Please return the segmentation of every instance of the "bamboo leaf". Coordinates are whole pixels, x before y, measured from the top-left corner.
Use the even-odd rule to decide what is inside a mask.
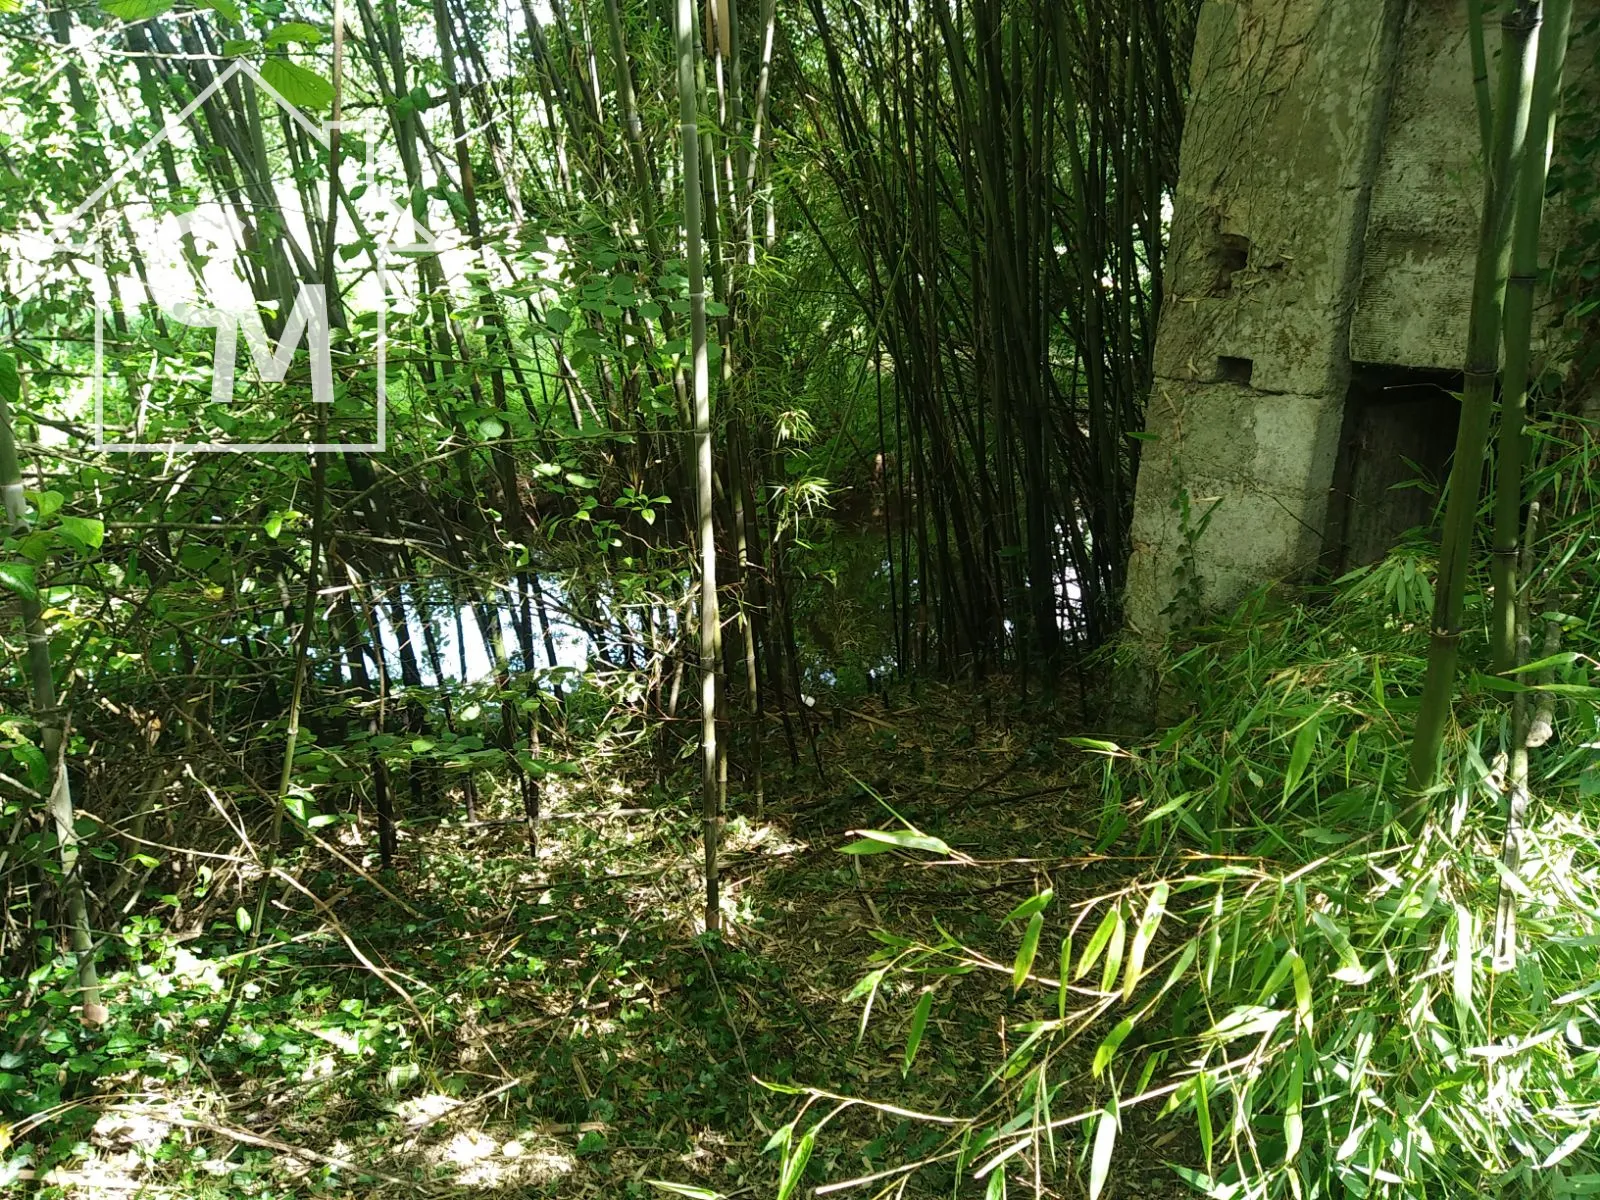
[[[844,854],[867,855],[883,853],[894,849],[921,850],[947,855],[951,854],[950,846],[938,838],[907,830],[882,831],[874,830],[857,831],[863,839],[841,848]]]
[[[1152,891],[1134,936],[1128,958],[1127,969],[1123,989],[1123,997],[1125,1001],[1131,998],[1142,974],[1147,952],[1157,933],[1165,912],[1170,889],[1165,880],[1156,884]]]
[[[921,1043],[931,1011],[933,996],[932,991],[923,991],[914,1009],[905,1049],[903,1075],[909,1072]]]
[[[1284,780],[1283,799],[1287,802],[1299,784],[1315,750],[1320,722],[1320,713],[1316,713],[1302,724],[1295,738]]]
[[[1049,904],[1053,896],[1053,889],[1048,888],[1024,901],[1015,908],[1001,921],[1002,925],[1043,911]]]
[[[1195,1102],[1197,1123],[1208,1174],[1214,1173],[1213,1167],[1214,1151],[1214,1133],[1209,1105],[1209,1098],[1206,1073],[1202,1071],[1195,1078]]]
[[[1133,1030],[1134,1018],[1128,1017],[1119,1022],[1100,1044],[1095,1053],[1092,1063],[1092,1075],[1098,1078],[1114,1056],[1116,1051]]]
[[[1073,976],[1074,980],[1083,978],[1094,966],[1109,943],[1115,928],[1122,919],[1118,909],[1112,906],[1106,913],[1091,938]]]
[[[789,1200],[799,1186],[812,1153],[815,1141],[815,1128],[806,1131],[786,1158],[781,1172],[777,1200]]]
[[[1303,1139],[1302,1101],[1303,1097],[1303,1058],[1297,1053],[1290,1067],[1287,1104],[1284,1119],[1284,1130],[1286,1142],[1285,1162],[1292,1161],[1300,1150]]]
[[[1103,1190],[1109,1176],[1109,1168],[1117,1132],[1117,1119],[1112,1107],[1108,1106],[1098,1118],[1090,1168],[1089,1200],[1097,1200]]]
[[[1043,914],[1035,911],[1026,929],[1014,963],[1013,972],[1013,993],[1019,992],[1031,970],[1037,950],[1043,923]]]
[[[1060,950],[1059,963],[1057,1008],[1058,1006],[1058,1019],[1065,1020],[1068,995],[1068,986],[1069,970],[1072,952],[1072,938],[1069,933],[1062,941]]]
[[[1116,918],[1107,949],[1100,990],[1108,993],[1113,989],[1122,964],[1126,939],[1126,921],[1119,906],[1115,911]]]

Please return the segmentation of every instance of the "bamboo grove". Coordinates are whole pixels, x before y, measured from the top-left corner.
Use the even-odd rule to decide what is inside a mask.
[[[543,795],[564,769],[563,740],[600,727],[651,741],[663,771],[694,742],[700,747],[709,927],[717,923],[716,834],[728,803],[761,804],[764,731],[779,728],[792,761],[815,756],[807,701],[831,669],[819,598],[837,585],[814,549],[818,530],[859,528],[872,586],[888,598],[882,670],[976,673],[1021,662],[1043,683],[1115,630],[1153,325],[1161,301],[1163,216],[1174,180],[1192,2],[1061,8],[1034,0],[976,0],[947,8],[833,3],[532,0],[501,10],[470,0],[336,0],[332,6],[109,0],[98,8],[0,11],[0,37],[19,102],[0,142],[7,249],[5,339],[16,459],[9,584],[44,660],[8,684],[12,751],[38,769],[10,783],[15,802],[48,793],[59,813],[53,838],[13,809],[7,832],[38,869],[5,875],[10,915],[43,910],[57,878],[78,949],[138,892],[138,866],[92,880],[101,911],[83,908],[81,842],[134,854],[180,827],[191,775],[269,813],[254,928],[268,911],[273,847],[326,801],[370,811],[382,865],[396,862],[403,823],[458,802],[476,814],[479,769],[510,778],[536,844]],[[260,332],[255,362],[325,318],[332,364],[321,384],[300,360],[220,398],[202,370],[219,317],[158,304],[159,279],[214,280],[218,238],[197,217],[214,211],[246,248],[230,269]],[[365,447],[379,391],[387,403],[382,454]],[[69,775],[95,792],[90,818],[73,817]],[[4,951],[31,962],[38,946],[13,924]],[[469,682],[468,643],[482,646],[490,683]],[[83,778],[65,745],[98,746]],[[239,446],[289,446],[291,453],[196,453]]]

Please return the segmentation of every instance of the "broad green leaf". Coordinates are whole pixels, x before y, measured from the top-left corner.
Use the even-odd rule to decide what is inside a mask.
[[[229,58],[242,57],[253,53],[257,48],[257,43],[243,39],[227,39],[223,42],[222,51],[224,56]]]
[[[844,854],[866,855],[882,853],[895,849],[922,850],[948,855],[952,852],[947,844],[938,838],[907,830],[885,831],[858,831],[863,839],[842,848]]]
[[[200,7],[212,10],[229,22],[236,24],[242,23],[242,14],[234,0],[195,0]]]
[[[60,517],[60,530],[73,542],[85,548],[92,550],[100,548],[104,540],[104,525],[99,519],[64,515]]]
[[[153,19],[169,11],[173,6],[174,0],[102,0],[101,6],[104,11],[124,21],[137,22]]]
[[[40,522],[47,520],[61,508],[64,502],[64,496],[59,492],[52,490],[37,494],[32,497],[37,511],[37,518]]]
[[[243,933],[249,933],[252,925],[252,919],[250,914],[245,907],[239,906],[236,911],[235,919],[238,929]]]
[[[1103,1190],[1109,1176],[1109,1168],[1117,1133],[1117,1118],[1112,1106],[1107,1106],[1098,1118],[1090,1167],[1089,1200],[1097,1200]]]
[[[267,48],[275,48],[292,43],[300,43],[312,47],[322,41],[323,35],[320,29],[304,22],[290,21],[277,26],[267,35],[264,44]]]
[[[35,569],[31,564],[13,563],[0,563],[0,585],[29,601],[38,602],[39,597],[35,581]]]
[[[261,68],[261,76],[288,104],[309,108],[325,108],[331,105],[333,98],[332,84],[321,75],[281,58],[274,57],[266,59]]]
[[[1164,880],[1154,886],[1134,936],[1129,954],[1123,992],[1124,1001],[1130,999],[1141,977],[1146,955],[1162,921],[1170,889]]]
[[[933,995],[932,991],[923,991],[914,1009],[905,1049],[903,1074],[909,1073],[919,1047],[923,1038],[932,1007]]]
[[[15,358],[12,354],[0,352],[0,400],[4,400],[9,405],[18,404],[20,397],[20,378]]]
[[[1031,969],[1036,955],[1043,922],[1043,914],[1035,911],[1025,930],[1013,967],[1013,992],[1019,992]]]
[[[487,441],[491,441],[501,438],[505,433],[505,425],[499,420],[491,417],[480,420],[477,425],[477,429],[480,439]]]

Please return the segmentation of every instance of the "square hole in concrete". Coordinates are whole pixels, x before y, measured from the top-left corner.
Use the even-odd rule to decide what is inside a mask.
[[[1222,381],[1245,385],[1250,385],[1253,372],[1253,360],[1245,357],[1220,356],[1217,361],[1217,376]]]

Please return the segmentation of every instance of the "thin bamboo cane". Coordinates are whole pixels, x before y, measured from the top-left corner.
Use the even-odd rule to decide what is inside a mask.
[[[1431,788],[1437,776],[1439,754],[1450,709],[1459,652],[1464,596],[1495,391],[1513,209],[1512,167],[1519,161],[1527,127],[1533,67],[1533,34],[1538,22],[1539,0],[1516,0],[1502,19],[1501,65],[1495,109],[1493,152],[1486,166],[1482,220],[1471,303],[1461,414],[1450,481],[1426,676],[1411,747],[1407,788],[1418,793]]]
[[[704,259],[701,219],[700,154],[694,45],[694,11],[692,0],[676,0],[675,16],[686,252],[691,323],[692,405],[700,574],[700,638],[702,790],[705,889],[705,925],[708,932],[720,931],[718,856],[721,827],[720,789],[718,775],[718,673],[721,658],[720,621],[716,581],[716,552],[713,523],[713,453],[709,386]]]
[[[1524,459],[1526,452],[1525,425],[1529,384],[1532,322],[1544,193],[1556,118],[1556,107],[1571,21],[1571,0],[1546,0],[1544,18],[1540,30],[1526,141],[1516,169],[1515,212],[1503,320],[1504,363],[1502,377],[1494,526],[1494,614],[1492,625],[1494,670],[1501,673],[1515,667],[1516,609]]]

